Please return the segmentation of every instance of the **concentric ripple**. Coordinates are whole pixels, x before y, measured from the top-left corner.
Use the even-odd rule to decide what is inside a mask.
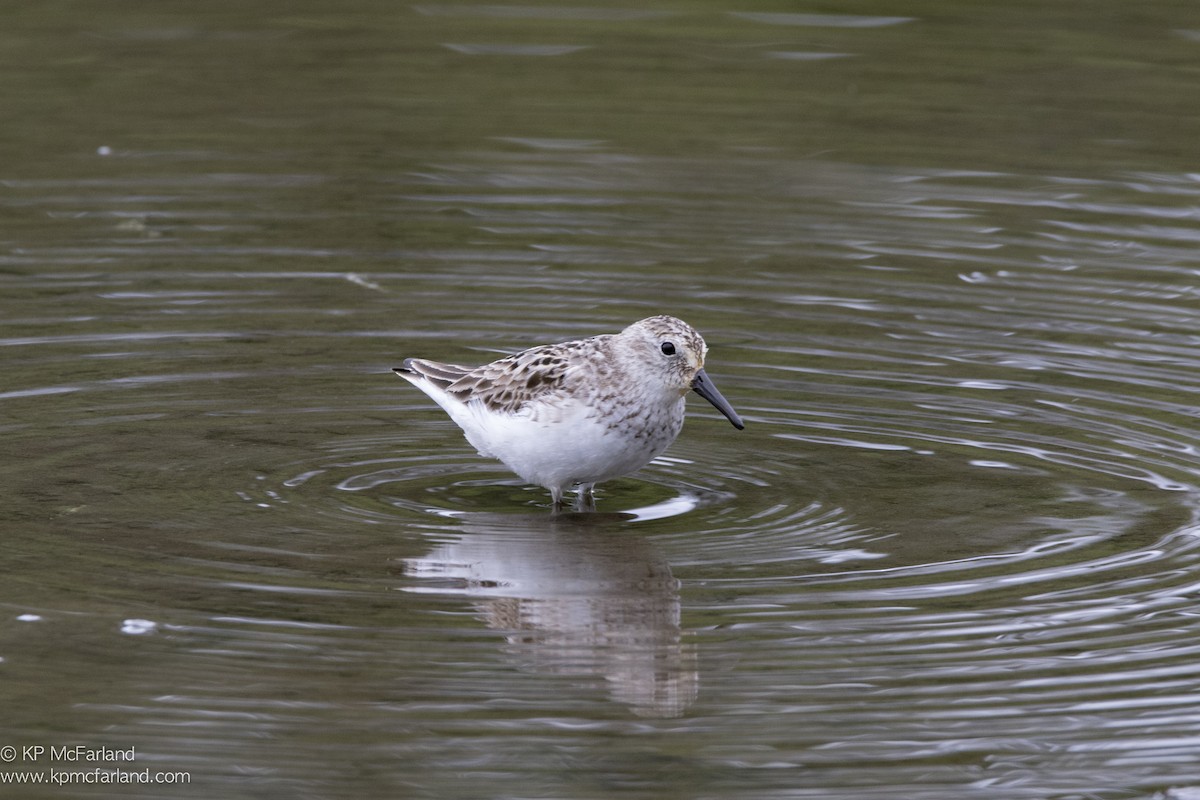
[[[32,566],[9,583],[24,642],[66,627],[101,651],[136,640],[152,657],[120,702],[80,696],[77,704],[112,728],[191,752],[197,742],[160,736],[157,713],[212,725],[211,751],[229,759],[233,741],[260,764],[278,764],[256,728],[267,720],[292,772],[311,770],[301,730],[365,730],[405,755],[406,775],[500,776],[498,793],[558,795],[558,754],[606,786],[618,772],[661,794],[672,782],[611,743],[658,741],[714,796],[872,797],[903,784],[914,798],[1102,796],[1200,785],[1193,754],[1200,745],[1198,437],[1200,378],[1192,280],[1199,265],[1165,210],[1169,197],[1200,195],[1186,176],[1135,176],[1082,184],[1044,177],[869,169],[744,157],[720,164],[614,157],[595,141],[571,148],[515,139],[452,167],[426,163],[375,188],[378,213],[453,231],[453,246],[386,252],[349,245],[309,257],[337,264],[307,269],[260,230],[236,251],[185,240],[214,224],[204,195],[162,200],[177,232],[122,249],[124,271],[100,272],[96,252],[51,246],[7,260],[13,271],[35,257],[61,270],[11,279],[22,310],[0,321],[0,343],[14,366],[2,393],[5,432],[22,462],[7,473],[22,530],[10,550]],[[553,512],[547,494],[475,454],[442,412],[388,371],[409,354],[473,363],[534,344],[596,333],[666,309],[696,324],[711,345],[707,369],[748,423],[741,433],[697,401],[677,443],[638,474],[600,486],[596,512]],[[102,231],[103,183],[67,199],[33,183],[12,188]],[[277,205],[281,183],[240,178],[247,202]],[[186,253],[189,270],[160,267]]]

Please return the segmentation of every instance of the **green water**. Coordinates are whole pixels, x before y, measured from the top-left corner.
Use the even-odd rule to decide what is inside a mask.
[[[31,781],[11,797],[613,798],[1187,798],[1198,793],[1197,471],[1200,9],[1189,3],[845,3],[804,6],[303,3],[44,3],[7,9],[0,36],[0,359],[0,487],[0,782]],[[407,355],[477,364],[530,345],[607,332],[657,312],[682,316],[706,335],[709,372],[748,424],[740,433],[700,401],[665,459],[601,488],[596,513],[552,515],[546,495],[476,455],[437,407],[389,372]],[[132,760],[71,761],[78,744],[135,752]]]

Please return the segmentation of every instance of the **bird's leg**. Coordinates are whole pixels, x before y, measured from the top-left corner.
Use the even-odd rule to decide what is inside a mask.
[[[562,488],[558,487],[547,487],[550,488],[552,498],[553,510],[558,511],[563,509],[567,506],[564,501]]]
[[[594,484],[579,484],[575,500],[575,510],[580,511],[596,511],[595,499],[593,491]]]

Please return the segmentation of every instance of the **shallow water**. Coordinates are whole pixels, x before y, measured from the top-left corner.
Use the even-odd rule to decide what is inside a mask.
[[[1200,23],[1190,6],[960,10],[934,5],[755,11],[680,2],[643,8],[359,3],[335,11],[316,5],[107,7],[82,21],[71,3],[26,8],[0,36],[14,111],[3,137],[0,324],[4,579],[0,586],[0,744],[19,748],[0,776],[93,768],[186,772],[191,783],[27,789],[20,796],[587,798],[1192,798],[1200,796],[1200,535],[1197,415],[1200,184],[1194,78]],[[595,513],[551,513],[547,495],[476,455],[436,407],[389,371],[409,354],[469,363],[539,343],[610,331],[655,312],[681,315],[707,336],[710,374],[748,423],[740,433],[697,397],[677,444],[638,475],[602,485]],[[24,748],[79,745],[137,750],[135,763],[77,764]]]

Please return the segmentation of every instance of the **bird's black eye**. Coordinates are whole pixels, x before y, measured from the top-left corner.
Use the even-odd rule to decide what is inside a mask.
[[[676,348],[673,342],[668,341],[661,344],[661,350],[665,355],[670,356],[676,354]]]

